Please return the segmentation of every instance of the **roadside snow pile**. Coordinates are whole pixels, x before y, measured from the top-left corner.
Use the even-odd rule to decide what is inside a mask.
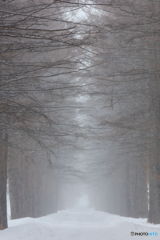
[[[9,220],[9,228],[0,232],[0,240],[65,240],[116,240],[141,239],[146,236],[131,236],[131,232],[142,233],[152,233],[153,236],[147,236],[147,239],[159,239],[160,235],[160,225],[147,224],[147,219],[138,219],[122,217],[102,212],[96,211],[92,209],[86,209],[81,212],[78,212],[78,205],[75,209],[63,211],[43,217],[34,219],[32,218],[26,218],[15,220]],[[158,233],[157,237],[153,235],[153,233]],[[82,208],[83,203],[79,205]]]

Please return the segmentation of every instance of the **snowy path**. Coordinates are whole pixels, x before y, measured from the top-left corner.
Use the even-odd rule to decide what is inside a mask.
[[[0,240],[52,240],[115,240],[141,239],[146,237],[144,236],[131,236],[130,232],[141,232],[158,233],[158,236],[147,236],[147,239],[160,239],[160,225],[154,225],[146,223],[147,219],[137,219],[122,217],[92,210],[88,210],[80,212],[76,212],[69,210],[57,212],[58,213],[35,219],[30,218],[26,218],[15,220],[9,221],[9,228],[0,232]]]

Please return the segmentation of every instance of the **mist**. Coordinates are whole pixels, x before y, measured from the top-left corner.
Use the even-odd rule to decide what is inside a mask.
[[[147,236],[156,236],[160,222],[160,162],[159,158],[160,134],[160,99],[159,68],[160,52],[159,23],[160,9],[159,2],[146,0],[142,1],[124,0],[119,1],[89,0],[64,1],[40,0],[17,1],[1,1],[0,33],[0,73],[0,224],[0,239],[2,230],[7,229],[6,234],[17,226],[22,234],[25,226],[28,232],[33,230],[32,239],[45,240],[44,236],[39,238],[38,230],[34,233],[34,224],[45,233],[47,227],[48,240],[56,234],[55,240],[66,239],[61,235],[59,225],[64,227],[69,240],[76,239],[98,239],[98,232],[103,229],[101,239],[105,239],[108,231],[111,240],[121,239],[115,234],[116,228],[122,239],[128,239],[128,234],[120,235],[121,224],[123,231],[127,225],[127,230],[131,237],[139,234],[136,229],[136,223],[141,234],[141,228]],[[29,236],[27,232],[22,239],[28,240]],[[68,229],[75,230],[75,237]],[[155,226],[154,235],[149,235]],[[83,234],[79,233],[81,225]],[[8,239],[5,234],[3,240]],[[87,223],[88,228],[83,226]],[[152,230],[150,223],[154,226]],[[15,239],[20,238],[14,235]]]

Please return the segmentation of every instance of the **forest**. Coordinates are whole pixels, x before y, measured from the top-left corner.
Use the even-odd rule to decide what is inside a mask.
[[[126,217],[139,218],[147,218],[149,223],[160,224],[160,98],[160,0],[33,0],[0,0],[0,7],[0,230],[7,228],[7,194],[9,195],[11,210],[11,219],[17,219],[27,217],[35,218],[47,215],[73,206],[82,195],[87,194],[90,205],[97,210]]]

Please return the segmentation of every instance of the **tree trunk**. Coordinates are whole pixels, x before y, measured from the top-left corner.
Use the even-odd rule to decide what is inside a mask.
[[[156,154],[155,152],[155,155],[153,155],[150,161],[150,172],[149,189],[150,189],[149,194],[149,199],[150,207],[149,211],[148,222],[154,223],[155,224],[159,224],[160,222],[160,168],[159,157],[158,150]]]
[[[159,159],[160,153],[160,101],[160,76],[159,72],[160,52],[160,46],[155,44],[153,53],[152,51],[151,54],[152,60],[151,62],[152,72],[150,84],[152,105],[152,115],[153,115],[152,119],[151,119],[153,123],[152,125],[151,132],[153,132],[154,136],[152,140],[152,144],[150,144],[150,153],[151,151],[150,160],[150,174],[149,185],[150,193],[149,191],[150,207],[149,212],[148,221],[155,224],[159,224],[160,222],[160,157]],[[159,43],[159,37],[153,36],[153,42],[157,42]]]
[[[4,229],[8,227],[7,222],[7,211],[6,196],[7,190],[6,192],[7,184],[7,143],[7,137],[8,139],[7,133],[1,130],[0,133],[0,141],[1,139],[0,146],[0,230]]]

